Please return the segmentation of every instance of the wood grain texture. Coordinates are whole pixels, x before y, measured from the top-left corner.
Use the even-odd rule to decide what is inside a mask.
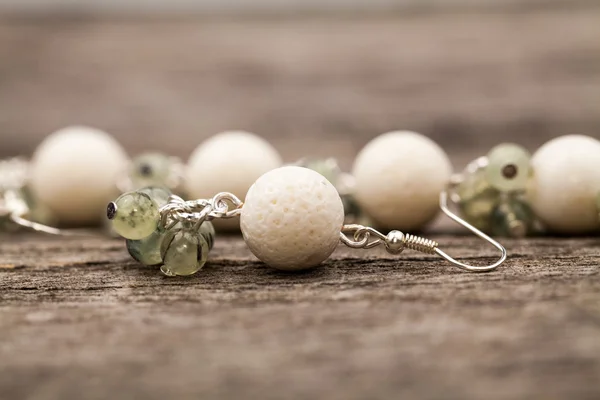
[[[367,252],[339,247],[332,259],[316,270],[298,274],[273,271],[253,259],[240,238],[220,238],[206,268],[190,279],[162,277],[156,269],[139,266],[130,260],[120,240],[60,239],[27,235],[2,237],[0,279],[0,390],[4,398],[59,399],[72,398],[298,398],[362,399],[367,398],[488,398],[492,399],[549,398],[597,398],[600,394],[600,262],[598,238],[505,240],[511,259],[495,273],[469,274],[452,268],[435,257],[407,252],[395,258],[376,250]],[[488,262],[494,251],[471,237],[435,235],[443,247],[474,262]]]

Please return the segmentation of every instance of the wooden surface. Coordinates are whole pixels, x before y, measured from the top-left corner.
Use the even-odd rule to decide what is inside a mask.
[[[207,267],[191,279],[162,277],[156,269],[142,267],[130,260],[120,240],[71,240],[29,236],[0,238],[0,333],[0,391],[6,399],[159,398],[365,399],[370,398],[532,399],[569,398],[596,399],[600,394],[600,262],[598,238],[505,240],[511,259],[493,274],[469,274],[452,268],[435,257],[408,252],[394,258],[377,251],[367,252],[340,248],[323,267],[304,273],[284,273],[271,270],[253,259],[239,238],[219,239]],[[473,262],[483,262],[495,252],[472,237],[437,236],[442,247]]]
[[[469,275],[436,258],[408,251],[398,256],[340,248],[324,266],[298,275],[270,270],[253,258],[238,237],[220,237],[205,269],[194,277],[170,279],[132,262],[120,240],[56,238],[30,234],[0,235],[0,399],[203,398],[246,399],[595,399],[600,398],[600,245],[598,237],[503,240],[511,257],[497,272]],[[290,162],[302,156],[337,156],[347,168],[358,150],[370,138],[389,129],[407,128],[422,131],[438,141],[449,153],[457,168],[502,140],[517,140],[533,150],[550,137],[571,132],[600,137],[600,9],[584,2],[573,8],[477,13],[439,13],[367,19],[322,19],[230,21],[41,20],[1,19],[0,25],[0,155],[29,154],[46,133],[70,123],[86,123],[111,131],[131,153],[156,148],[185,157],[200,140],[222,129],[243,128],[264,134]],[[428,236],[438,239],[443,249],[474,262],[487,262],[495,250],[471,236],[457,235],[449,223],[439,222]]]

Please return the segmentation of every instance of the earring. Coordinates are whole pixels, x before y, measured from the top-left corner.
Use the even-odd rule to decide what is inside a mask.
[[[248,192],[244,203],[231,193],[219,193],[213,199],[185,201],[173,196],[162,207],[157,200],[147,193],[136,192],[125,194],[108,206],[107,213],[118,233],[127,239],[127,246],[134,258],[148,265],[155,265],[144,261],[149,254],[156,255],[150,262],[162,265],[160,270],[167,275],[189,275],[196,272],[205,264],[208,248],[202,226],[212,220],[240,216],[240,226],[245,241],[252,253],[262,261],[274,268],[284,270],[301,270],[315,267],[329,257],[340,242],[352,248],[371,248],[381,244],[392,254],[397,254],[407,248],[431,254],[437,254],[460,268],[474,272],[492,271],[506,259],[506,252],[503,246],[461,219],[447,208],[447,193],[443,190],[440,199],[440,206],[448,216],[497,248],[501,253],[499,260],[488,266],[472,266],[455,260],[440,249],[436,242],[394,230],[385,236],[372,228],[360,225],[344,225],[344,212],[342,202],[336,189],[325,177],[312,170],[296,166],[288,166],[275,169],[259,177]]]
[[[213,245],[215,234],[214,228],[210,220],[232,218],[238,216],[242,202],[233,194],[220,194],[209,200],[185,201],[179,197],[171,194],[165,189],[146,188],[123,194],[107,206],[107,216],[116,232],[126,239],[127,250],[135,260],[149,266],[160,266],[161,272],[168,276],[187,276],[195,273],[205,265],[209,251]]]
[[[527,200],[527,192],[532,174],[529,151],[518,145],[506,143],[496,146],[486,156],[478,158],[469,164],[461,174],[454,175],[449,189],[451,201],[456,204],[464,219],[479,229],[495,235],[502,236],[522,237],[533,232],[536,228],[536,221],[535,216]]]
[[[11,216],[12,222],[25,227],[54,234],[73,234],[73,231],[62,230],[41,224],[80,226],[89,226],[100,222],[101,211],[108,200],[118,194],[146,187],[164,187],[171,193],[184,196],[187,189],[193,197],[201,197],[208,191],[217,192],[220,186],[226,185],[242,198],[254,180],[267,171],[281,165],[281,158],[274,148],[262,138],[247,132],[233,131],[217,134],[203,143],[192,153],[187,168],[178,158],[154,152],[142,154],[130,160],[119,144],[108,134],[97,129],[80,126],[72,126],[52,133],[38,146],[30,162],[19,160],[19,183],[15,185],[16,162],[5,163],[0,175],[1,215]],[[34,212],[45,208],[55,220],[41,219]],[[22,200],[17,203],[15,196]],[[34,201],[37,207],[32,207]]]
[[[462,173],[453,177],[450,187],[450,199],[456,204],[464,218],[479,229],[500,236],[523,237],[533,233],[546,231],[557,233],[581,234],[597,231],[600,226],[600,142],[592,138],[579,135],[570,135],[551,140],[540,148],[532,157],[527,150],[517,144],[502,144],[495,147],[485,156],[470,163]]]

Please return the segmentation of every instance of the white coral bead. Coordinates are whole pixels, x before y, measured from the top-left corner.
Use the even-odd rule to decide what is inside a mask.
[[[340,233],[344,219],[343,205],[336,189],[327,179],[313,170],[294,166],[286,166],[271,171],[261,176],[252,186],[248,192],[241,213],[241,228],[245,241],[255,256],[272,267],[283,270],[300,270],[314,267],[329,257],[339,243]]]
[[[362,209],[381,227],[410,231],[419,229],[435,217],[439,209],[438,204],[439,195],[448,183],[452,170],[450,162],[446,154],[435,142],[420,134],[408,131],[395,131],[381,135],[370,142],[359,152],[353,167],[353,174],[356,180],[355,196]]]
[[[600,228],[600,222],[598,214],[597,197],[600,192],[600,141],[590,137],[581,135],[568,135],[551,140],[538,149],[531,161],[534,174],[529,198],[533,209],[536,215],[544,224],[548,230],[559,233],[568,233],[572,234],[592,232]]]
[[[57,131],[47,137],[37,148],[32,158],[30,174],[30,187],[36,198],[51,210],[61,223],[75,225],[82,225],[99,222],[104,218],[106,205],[115,195],[117,181],[124,172],[128,161],[127,155],[117,141],[108,134],[97,129],[81,126],[72,126]]]
[[[209,198],[220,192],[230,192],[243,199],[251,185],[264,173],[281,166],[282,161],[278,153],[266,140],[252,133],[241,131],[226,131],[213,136],[202,143],[193,151],[188,162],[186,184],[189,195],[193,198]]]

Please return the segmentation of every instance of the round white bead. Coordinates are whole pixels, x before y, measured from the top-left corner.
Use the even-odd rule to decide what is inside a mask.
[[[373,220],[377,225],[389,229],[398,229],[408,231],[420,229],[436,215],[439,209],[438,204],[439,195],[448,183],[452,170],[451,164],[446,154],[435,142],[420,134],[408,131],[395,131],[381,135],[370,142],[359,152],[353,167],[353,174],[356,180],[355,196],[360,206]]]
[[[587,136],[579,135],[568,135],[551,140],[538,149],[532,158],[533,176],[529,198],[532,207],[536,215],[550,231],[561,233],[584,233],[591,232],[600,228],[598,209],[596,203],[597,197],[600,192],[600,141]]]
[[[128,160],[127,155],[118,142],[107,133],[90,127],[72,126],[57,131],[48,136],[37,148],[32,158],[30,174],[30,187],[35,197],[52,211],[61,223],[72,225],[83,225],[98,222],[105,217],[104,212],[107,203],[114,197],[117,179],[124,173]]]
[[[299,270],[314,267],[329,257],[339,243],[340,233],[344,219],[344,209],[339,195],[334,186],[321,175],[312,170],[294,166],[287,166],[270,171],[259,178],[248,191],[241,215],[241,228],[245,241],[255,256],[272,267],[283,270]]]
[[[250,186],[263,174],[282,165],[281,157],[275,149],[266,140],[252,133],[241,131],[226,131],[213,136],[202,143],[193,151],[188,161],[186,176],[186,186],[188,195],[192,198],[210,198],[220,192],[230,192],[243,200]],[[240,228],[237,219],[214,221],[216,230],[231,230]]]
[[[220,192],[230,192],[243,199],[251,185],[264,173],[281,166],[282,162],[281,158],[275,149],[264,139],[251,133],[242,131],[226,131],[218,134],[201,143],[193,152],[188,161],[186,182],[188,194],[194,198],[209,198]]]

